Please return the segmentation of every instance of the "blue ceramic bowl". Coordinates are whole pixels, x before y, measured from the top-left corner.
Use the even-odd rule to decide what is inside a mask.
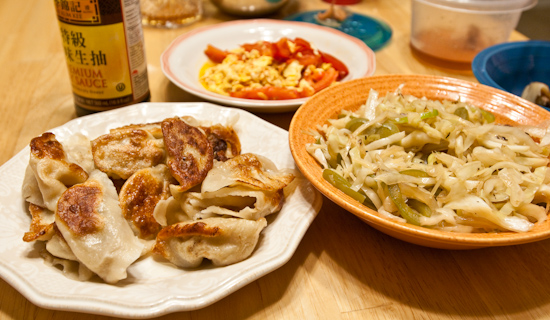
[[[504,90],[521,97],[524,87],[535,80],[550,85],[550,41],[532,41],[510,42],[496,45],[485,49],[476,55],[472,63],[472,71],[480,83],[491,86],[498,89]]]

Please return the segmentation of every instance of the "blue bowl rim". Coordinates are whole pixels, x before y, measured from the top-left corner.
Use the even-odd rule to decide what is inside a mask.
[[[472,70],[474,75],[481,84],[485,84],[504,91],[508,91],[502,87],[495,82],[488,73],[486,67],[489,59],[496,54],[500,52],[515,48],[522,47],[546,47],[550,48],[550,41],[536,40],[528,40],[524,41],[507,42],[495,45],[487,48],[478,53],[474,58],[472,62]]]

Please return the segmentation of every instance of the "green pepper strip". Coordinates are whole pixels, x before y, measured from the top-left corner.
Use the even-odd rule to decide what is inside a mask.
[[[354,118],[352,119],[346,123],[346,129],[347,129],[353,132],[359,128],[362,125],[369,122],[367,121],[369,120],[362,118]]]
[[[455,115],[459,116],[459,117],[469,121],[469,114],[466,108],[464,107],[458,107],[454,112]]]
[[[394,122],[398,124],[403,124],[408,123],[408,117],[404,116],[406,117],[401,117],[393,119]]]
[[[363,194],[359,192],[352,189],[351,187],[351,183],[346,179],[341,176],[335,171],[331,169],[323,169],[323,178],[331,184],[343,192],[361,203],[363,203],[367,197]]]
[[[377,133],[379,134],[381,138],[385,138],[399,132],[399,129],[395,123],[391,121],[386,121],[377,129]]]
[[[428,119],[433,118],[439,115],[438,110],[436,109],[431,110],[433,111],[426,112],[421,114],[421,119],[424,120]]]
[[[327,149],[330,156],[330,159],[327,159],[327,162],[331,168],[336,168],[340,162],[341,160],[341,155],[333,150],[330,146],[331,145],[327,143]]]
[[[495,117],[491,112],[481,109],[480,110],[484,119],[489,123],[491,123],[495,121]]]
[[[401,173],[399,174],[403,174],[415,177],[422,178],[430,177],[425,171],[417,169],[407,169],[399,172]]]
[[[401,216],[408,222],[414,225],[420,226],[420,218],[419,214],[410,207],[407,204],[403,198],[402,194],[397,183],[393,185],[389,185],[388,188],[389,194],[392,201],[396,206]]]
[[[418,200],[414,199],[408,199],[407,204],[410,207],[415,210],[420,214],[427,217],[431,217],[432,213],[432,212],[429,206],[422,202]]]

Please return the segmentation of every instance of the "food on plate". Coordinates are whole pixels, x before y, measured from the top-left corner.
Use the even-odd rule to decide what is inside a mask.
[[[55,227],[59,232],[59,237],[65,241],[77,260],[108,283],[115,283],[127,277],[126,269],[142,255],[144,245],[134,233],[122,214],[114,184],[103,171],[95,170],[85,182],[71,186],[62,195],[58,201],[55,213]]]
[[[345,78],[349,72],[347,66],[337,58],[327,53],[320,51],[307,41],[301,38],[291,39],[284,37],[275,42],[261,41],[250,44],[244,44],[235,49],[227,51],[208,44],[205,53],[209,60],[202,69],[199,76],[201,84],[208,90],[223,95],[240,98],[266,100],[282,100],[308,97],[332,84]]]
[[[204,258],[210,259],[215,266],[223,266],[243,260],[250,255],[256,246],[260,233],[267,225],[266,219],[252,220],[245,219],[212,217],[204,219],[176,223],[162,229],[157,237],[157,241],[153,250],[177,266],[187,268],[199,267]]]
[[[323,166],[323,177],[346,194],[388,218],[393,220],[445,231],[462,232],[526,232],[547,219],[550,190],[550,171],[548,167],[550,150],[550,135],[547,129],[528,127],[516,127],[496,124],[494,115],[473,105],[459,101],[438,101],[401,94],[401,88],[382,97],[372,89],[366,102],[356,111],[343,110],[337,119],[332,119],[312,133],[315,137],[315,142],[307,145],[307,151]]]
[[[224,162],[217,162],[202,183],[201,192],[187,192],[181,199],[182,207],[188,216],[198,219],[221,215],[237,217],[256,221],[270,214],[280,210],[284,198],[283,190],[295,177],[291,174],[277,171],[272,162],[267,159],[247,153],[235,157]]]
[[[119,199],[121,210],[123,215],[134,232],[139,238],[146,239],[154,239],[161,227],[159,223],[154,219],[153,214],[155,208],[159,201],[166,199],[170,196],[169,186],[176,183],[166,165],[161,164],[154,167],[141,169],[132,175],[122,186],[119,193]]]
[[[31,140],[30,145],[30,158],[25,179],[26,183],[23,192],[24,198],[34,204],[54,212],[56,208],[57,201],[61,195],[68,187],[78,183],[82,183],[88,179],[88,173],[80,166],[69,161],[62,145],[57,141],[52,133],[44,133],[44,134]]]
[[[280,211],[284,201],[284,189],[293,181],[294,175],[277,169],[271,161],[261,156],[250,153],[241,154],[240,140],[232,125],[213,124],[190,117],[172,117],[156,123],[138,124],[113,129],[91,141],[83,135],[75,135],[60,143],[53,133],[45,133],[31,140],[31,154],[22,188],[31,216],[29,231],[22,236],[25,242],[45,241],[45,249],[41,254],[48,264],[58,266],[69,277],[80,280],[88,280],[95,274],[108,283],[113,284],[128,277],[128,267],[144,256],[151,255],[166,259],[180,267],[198,267],[206,257],[218,266],[239,262],[251,255],[267,222],[265,216]]]
[[[524,89],[522,93],[521,97],[529,101],[545,107],[550,107],[550,90],[548,85],[544,83],[540,82],[530,82]]]
[[[204,131],[197,127],[188,124],[180,118],[176,117],[169,119],[165,119],[162,123],[162,130],[167,153],[166,163],[172,175],[179,183],[182,192],[186,191],[202,182],[213,165],[214,157],[213,147],[210,143]]]
[[[98,169],[108,174],[111,178],[128,179],[132,174],[141,169],[155,166],[163,162],[165,157],[165,151],[162,137],[156,137],[148,130],[144,128],[138,128],[134,126],[113,129],[108,133],[97,138],[92,141],[92,150],[94,162]]]

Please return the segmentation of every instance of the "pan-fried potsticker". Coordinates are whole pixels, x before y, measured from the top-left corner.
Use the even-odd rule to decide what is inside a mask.
[[[112,178],[128,179],[132,174],[141,169],[155,166],[163,162],[165,157],[165,152],[162,139],[155,137],[150,131],[134,127],[125,127],[118,129],[112,130],[109,134],[103,135],[93,140],[92,145],[93,158],[97,168],[106,173]]]
[[[154,252],[162,256],[177,266],[185,268],[191,268],[198,267],[202,262],[204,258],[211,260],[214,266],[224,266],[241,261],[250,256],[258,241],[260,232],[268,225],[264,217],[256,221],[247,219],[229,218],[208,218],[203,220],[182,222],[165,227],[158,234]]]
[[[127,277],[126,269],[141,256],[144,245],[138,239],[122,215],[115,187],[104,172],[95,170],[86,182],[72,186],[63,193],[57,204],[55,219],[56,225],[65,240],[77,259],[108,283],[115,283]]]
[[[247,153],[238,156],[225,162],[217,162],[212,170],[211,169],[202,184],[201,193],[193,192],[188,192],[181,198],[183,210],[194,219],[225,215],[253,220],[257,220],[279,210],[283,201],[283,188],[290,184],[295,177],[291,174],[278,172],[272,163],[267,159],[259,157],[253,154]]]

